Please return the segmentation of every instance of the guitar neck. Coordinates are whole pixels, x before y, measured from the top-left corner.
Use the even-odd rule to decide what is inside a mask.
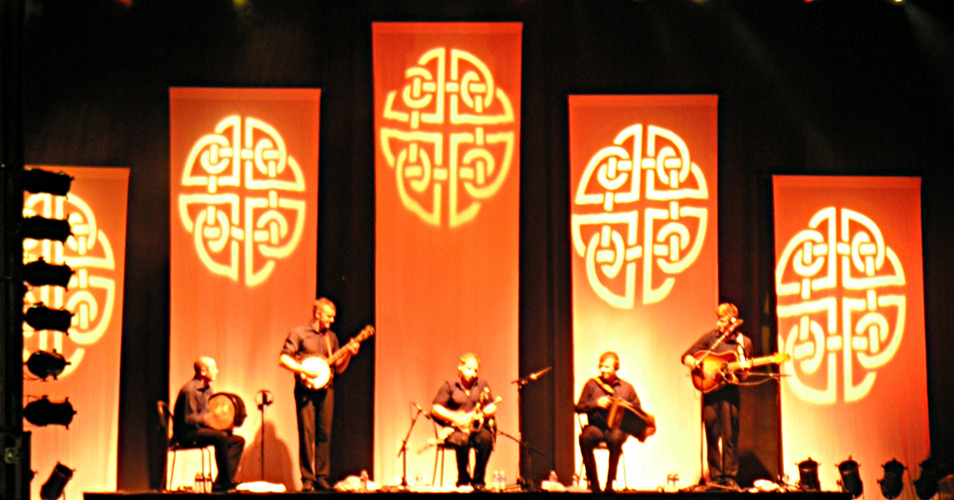
[[[370,336],[374,334],[374,328],[369,325],[357,335],[327,358],[328,365],[333,365],[339,361],[346,353],[346,349],[351,343],[358,344]]]
[[[776,363],[776,355],[770,355],[768,356],[758,357],[750,359],[749,363],[752,368],[760,366]],[[727,369],[730,371],[735,371],[741,368],[741,361],[736,361],[727,364]]]

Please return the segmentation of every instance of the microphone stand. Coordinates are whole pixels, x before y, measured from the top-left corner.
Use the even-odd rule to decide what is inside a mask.
[[[430,419],[430,415],[426,412],[418,405],[415,403],[411,403],[416,407],[417,411],[412,418],[411,423],[399,449],[398,456],[402,458],[402,481],[400,486],[403,490],[407,490],[409,486],[407,480],[407,445],[413,429],[419,416],[423,414],[426,418]]]
[[[262,396],[262,401],[257,403],[257,407],[261,413],[261,451],[260,449],[261,457],[261,478],[263,482],[265,479],[265,408],[273,403],[273,401],[269,399],[270,392],[266,390],[261,390],[257,393]]]
[[[529,382],[538,380],[543,375],[552,370],[552,365],[533,373],[525,377],[514,380],[510,383],[516,384],[518,393],[518,429],[522,429],[522,418],[520,412],[522,408],[522,390]],[[526,449],[528,474],[532,475],[532,455],[534,451],[545,457],[544,453],[534,448],[527,443],[520,439],[501,431],[497,431],[505,436],[517,442],[521,450],[521,459]],[[522,487],[524,491],[534,491],[534,486],[532,479],[528,480],[520,470],[517,481]]]

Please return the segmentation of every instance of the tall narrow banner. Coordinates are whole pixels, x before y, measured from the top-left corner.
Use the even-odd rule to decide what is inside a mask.
[[[798,463],[817,462],[818,476],[823,490],[837,490],[840,477],[838,465],[850,460],[856,462],[866,492],[876,493],[883,465],[897,459],[912,473],[930,453],[925,342],[919,178],[832,177],[820,176],[773,176],[776,267],[775,269],[779,348],[792,356],[791,362],[782,364],[781,406],[784,470],[792,479],[798,478]],[[915,492],[907,486],[901,498],[915,499]]]
[[[470,351],[481,357],[479,376],[488,380],[495,396],[502,397],[497,416],[500,430],[518,436],[516,387],[508,383],[518,376],[518,311],[521,46],[521,23],[375,23],[373,27],[376,165],[376,291],[377,353],[375,364],[375,479],[384,483],[401,482],[406,458],[408,482],[418,489],[431,482],[437,449],[427,443],[435,437],[434,423],[420,418],[410,436],[406,455],[397,454],[416,414],[415,403],[427,410],[444,381],[456,378],[459,356]],[[509,479],[516,478],[519,446],[500,433],[487,472],[489,484],[494,470],[503,470]],[[451,452],[443,485],[453,487],[457,476]]]
[[[74,178],[68,195],[32,194],[25,197],[24,215],[69,220],[72,234],[65,242],[24,239],[24,263],[30,263],[42,258],[48,264],[67,265],[74,271],[65,289],[59,286],[31,286],[25,297],[26,305],[42,302],[47,308],[68,310],[74,315],[67,333],[57,330],[34,330],[24,323],[24,362],[35,360],[39,351],[56,352],[68,363],[58,376],[42,379],[24,369],[24,394],[28,405],[47,397],[53,403],[69,402],[75,412],[68,427],[57,425],[34,427],[25,422],[26,430],[31,431],[31,469],[38,473],[31,483],[30,498],[39,498],[39,490],[58,462],[74,471],[63,493],[77,499],[86,491],[112,491],[116,488],[119,406],[119,386],[124,284],[124,268],[129,168],[26,166],[53,172],[62,172]]]
[[[679,358],[698,337],[713,327],[718,299],[717,219],[717,97],[708,95],[660,96],[569,96],[570,205],[574,362],[574,398],[579,396],[587,379],[598,376],[599,356],[607,350],[620,355],[619,377],[633,384],[644,408],[657,418],[657,433],[642,443],[632,437],[624,444],[625,484],[622,470],[617,476],[618,488],[654,489],[666,483],[668,475],[677,474],[685,484],[697,481],[701,471],[701,400]],[[598,461],[598,469],[604,478],[607,463]]]
[[[221,89],[175,88],[170,89],[170,170],[170,404],[174,404],[179,388],[193,376],[193,361],[202,354],[216,359],[220,374],[212,389],[241,397],[249,417],[235,432],[247,438],[238,480],[282,483],[289,489],[299,488],[297,429],[292,374],[278,365],[285,334],[293,327],[311,320],[311,304],[316,297],[319,106],[320,89]],[[265,390],[275,399],[266,414],[255,410]],[[184,474],[174,478],[174,485],[191,484],[195,478]],[[177,471],[194,472],[194,467],[177,461]]]

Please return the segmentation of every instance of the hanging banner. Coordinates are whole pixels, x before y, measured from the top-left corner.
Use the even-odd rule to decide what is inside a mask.
[[[247,438],[238,480],[282,483],[289,489],[299,489],[297,430],[292,374],[278,365],[284,339],[291,328],[310,320],[316,292],[319,106],[320,89],[226,89],[174,88],[170,90],[170,404],[174,404],[179,388],[193,376],[193,362],[200,354],[216,359],[220,374],[213,390],[240,396],[250,416],[235,432]],[[275,398],[266,421],[264,412],[255,412],[264,390]],[[173,487],[192,484],[195,477],[174,477]],[[176,471],[195,471],[197,464],[176,467]]]
[[[822,490],[839,490],[840,473],[838,465],[850,460],[857,462],[865,493],[878,491],[882,465],[896,459],[907,467],[910,475],[930,453],[927,396],[919,178],[796,176],[774,176],[774,193],[777,313],[780,350],[791,355],[791,362],[782,364],[781,406],[784,470],[794,480],[799,477],[798,464],[810,460],[816,463]],[[908,486],[900,498],[915,499],[915,492]]]
[[[685,484],[696,481],[701,473],[701,400],[680,360],[683,352],[701,335],[715,326],[718,299],[717,218],[717,96],[602,96],[569,96],[570,208],[574,360],[574,398],[579,396],[587,379],[598,376],[599,357],[605,351],[615,351],[620,357],[619,377],[633,384],[644,408],[657,418],[657,433],[642,443],[631,437],[624,445],[625,484],[622,470],[617,476],[617,488],[653,489],[666,484],[668,475],[677,474]],[[600,476],[605,476],[607,463],[598,461]],[[577,446],[577,464],[582,459]]]
[[[436,448],[427,445],[434,436],[433,423],[421,418],[410,437],[407,455],[397,455],[417,409],[412,403],[428,409],[444,381],[457,377],[458,358],[469,351],[482,358],[478,376],[487,379],[495,396],[503,397],[496,416],[501,430],[518,436],[516,388],[508,383],[518,376],[518,313],[521,45],[521,23],[374,23],[373,28],[376,165],[376,353],[375,370],[375,479],[384,483],[401,482],[406,458],[408,481],[418,488],[433,481]],[[518,444],[500,434],[486,474],[489,484],[493,470],[504,470],[509,479],[517,477]],[[451,452],[444,485],[453,488],[457,476]]]
[[[25,404],[42,403],[43,396],[56,405],[66,400],[75,412],[68,424],[35,427],[25,421],[25,430],[31,431],[31,469],[38,473],[31,483],[31,498],[39,498],[40,487],[50,476],[58,462],[74,471],[64,490],[65,496],[77,498],[87,491],[114,491],[116,487],[118,440],[120,363],[124,285],[124,268],[129,168],[109,168],[45,166],[27,166],[74,177],[68,195],[32,194],[25,196],[24,215],[69,220],[72,235],[65,242],[24,239],[24,262],[28,264],[42,259],[48,264],[69,266],[73,273],[66,288],[52,285],[30,286],[24,300],[26,306],[41,302],[48,308],[66,310],[73,314],[69,330],[35,330],[25,322],[23,360],[29,365],[40,360],[41,352],[58,354],[66,364],[56,377],[24,369]]]

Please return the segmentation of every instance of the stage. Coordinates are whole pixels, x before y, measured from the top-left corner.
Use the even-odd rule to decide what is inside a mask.
[[[744,497],[754,500],[841,500],[851,500],[850,494],[838,492],[738,492],[708,491],[700,492],[685,490],[675,492],[637,491],[632,490],[621,492],[595,494],[591,493],[535,491],[531,492],[472,492],[468,493],[446,492],[413,492],[396,490],[392,492],[359,493],[341,492],[298,492],[276,493],[233,492],[211,494],[221,498],[260,498],[270,496],[282,498],[305,498],[326,497],[334,495],[352,495],[379,496],[388,500],[407,498],[425,498],[429,500],[435,500],[459,498],[463,495],[482,498],[505,497],[509,500],[538,500],[544,498],[549,499],[584,500],[590,498],[606,498],[611,497],[621,500],[729,500]],[[155,500],[173,498],[180,500],[208,498],[209,493],[144,491],[134,492],[84,493],[85,500]]]

